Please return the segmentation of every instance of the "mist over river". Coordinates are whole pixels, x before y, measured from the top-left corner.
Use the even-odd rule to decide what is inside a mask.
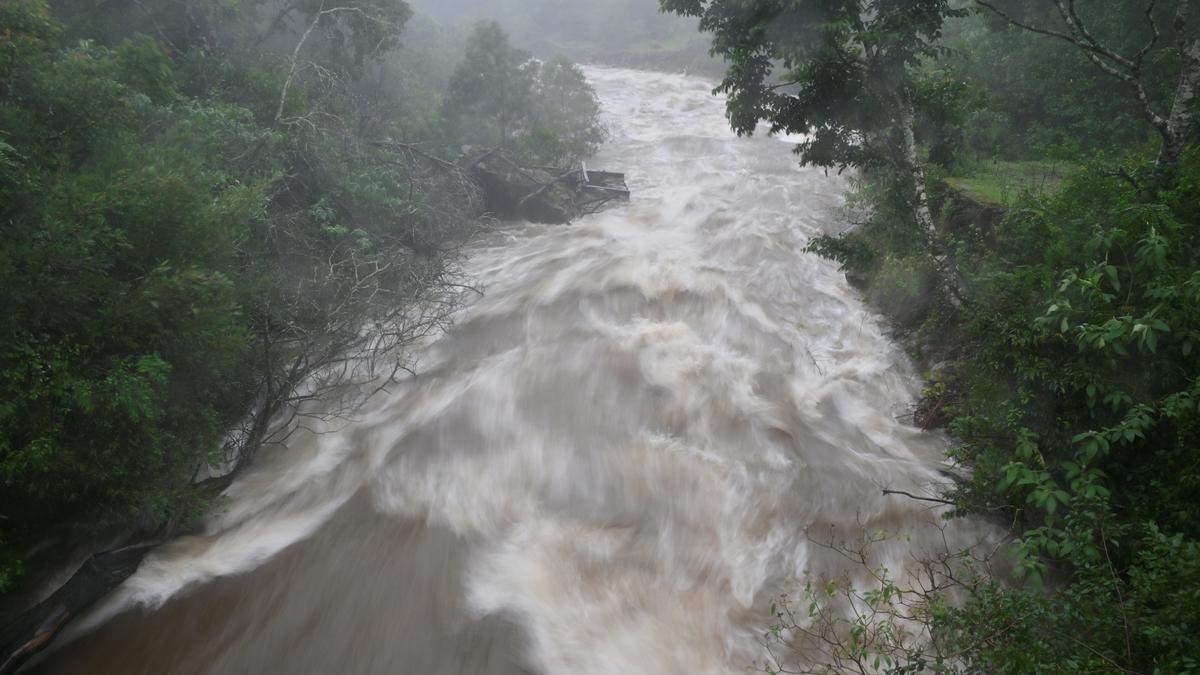
[[[108,602],[73,630],[75,639],[33,668],[44,673],[335,673],[494,674],[741,673],[761,659],[771,600],[802,587],[806,573],[822,578],[840,573],[848,561],[812,540],[817,532],[912,531],[877,545],[878,563],[900,570],[941,534],[929,504],[881,494],[881,486],[918,493],[938,481],[943,440],[901,423],[920,385],[909,363],[832,263],[801,251],[814,234],[838,230],[844,179],[799,166],[786,138],[736,138],[708,81],[683,76],[592,67],[586,71],[602,102],[611,137],[588,166],[626,172],[633,201],[564,227],[504,223],[471,248],[465,267],[487,290],[420,359],[418,376],[378,397],[355,422],[329,434],[295,437],[289,449],[266,451],[234,486],[202,536],[186,538],[158,550]],[[946,532],[952,543],[969,543],[977,526],[958,521]]]

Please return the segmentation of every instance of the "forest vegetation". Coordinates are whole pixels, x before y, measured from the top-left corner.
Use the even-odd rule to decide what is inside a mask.
[[[728,95],[729,119],[739,133],[753,133],[761,121],[777,132],[809,135],[796,149],[803,164],[857,171],[850,231],[813,240],[809,250],[838,261],[892,319],[932,372],[916,421],[949,429],[954,460],[969,473],[927,498],[952,504],[956,514],[990,518],[1012,530],[1012,546],[1002,553],[1015,569],[990,576],[976,554],[954,550],[926,563],[940,581],[921,585],[876,568],[864,548],[847,550],[874,572],[878,586],[853,589],[841,580],[812,580],[807,596],[781,604],[773,639],[825,653],[813,672],[1066,673],[1185,673],[1200,670],[1200,177],[1195,109],[1200,77],[1200,14],[1188,1],[1075,2],[1071,0],[756,2],[752,6],[730,0],[662,0],[663,8],[698,18],[729,67],[718,90]],[[847,619],[833,618],[823,607],[851,597],[865,610]]]
[[[597,101],[577,66],[564,59],[534,60],[493,23],[480,24],[464,42],[465,54],[439,48],[438,27],[426,21],[408,46],[409,5],[399,0],[114,2],[11,0],[0,4],[0,279],[6,314],[0,334],[0,591],[12,589],[56,552],[121,531],[177,531],[195,517],[263,444],[282,442],[293,429],[352,412],[366,397],[413,368],[409,348],[445,328],[471,286],[457,270],[458,249],[481,225],[483,205],[472,181],[427,159],[455,160],[464,147],[504,147],[512,156],[544,163],[574,161],[601,141]],[[502,99],[480,87],[512,84]]]
[[[960,476],[926,498],[953,506],[954,517],[986,517],[1012,532],[1001,563],[952,549],[928,564],[937,581],[921,587],[873,566],[876,588],[813,579],[806,596],[781,602],[769,640],[824,652],[813,672],[966,673],[1184,673],[1200,671],[1200,157],[1195,109],[1200,90],[1200,6],[1185,0],[658,0],[495,2],[372,0],[2,0],[0,9],[0,279],[7,320],[0,327],[0,593],[28,590],[57,556],[137,530],[159,537],[185,530],[258,450],[300,427],[351,414],[365,399],[415,368],[411,349],[445,329],[473,288],[458,268],[460,249],[487,221],[477,187],[452,165],[463,154],[499,146],[529,164],[572,164],[603,140],[596,97],[571,58],[609,59],[624,52],[692,59],[699,38],[724,60],[721,84],[734,130],[800,134],[799,162],[854,175],[847,232],[813,239],[808,250],[838,262],[891,321],[929,372],[915,423],[947,429]],[[823,608],[846,597],[869,611],[838,619]]]

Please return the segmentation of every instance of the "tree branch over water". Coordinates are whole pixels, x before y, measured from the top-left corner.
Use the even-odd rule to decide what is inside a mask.
[[[881,490],[883,495],[898,495],[907,497],[914,500],[922,501],[946,505],[955,506],[955,502],[939,498],[918,496],[905,491],[888,489],[885,488]]]

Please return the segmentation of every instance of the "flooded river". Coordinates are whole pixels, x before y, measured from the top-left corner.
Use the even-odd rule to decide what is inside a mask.
[[[421,354],[418,376],[374,400],[362,417],[339,431],[297,439],[287,451],[271,450],[234,485],[205,532],[157,551],[113,599],[73,631],[75,639],[35,667],[43,673],[408,673],[423,675],[743,673],[763,657],[770,602],[782,593],[795,593],[808,573],[824,578],[842,572],[848,561],[814,542],[813,532],[915,531],[877,545],[878,562],[899,570],[923,544],[921,529],[938,517],[925,503],[881,495],[881,486],[917,492],[938,481],[942,442],[901,422],[919,386],[911,366],[833,264],[801,251],[816,233],[838,230],[843,179],[798,166],[787,139],[733,136],[709,82],[683,76],[594,67],[587,72],[603,103],[611,138],[589,167],[627,171],[633,201],[566,226],[501,224],[472,248],[465,267],[487,292],[465,309],[455,328]]]

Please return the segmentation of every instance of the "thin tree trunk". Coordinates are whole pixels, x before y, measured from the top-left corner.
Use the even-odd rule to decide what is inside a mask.
[[[902,127],[904,162],[912,180],[913,188],[912,196],[914,215],[928,244],[932,244],[937,238],[936,228],[928,204],[925,174],[919,158],[918,147],[915,138],[915,114],[909,95],[905,92],[897,95]]]
[[[1171,111],[1168,118],[1161,149],[1156,162],[1156,169],[1161,172],[1175,165],[1179,159],[1194,119],[1197,98],[1200,94],[1200,39],[1192,38],[1182,51],[1182,67]]]
[[[940,287],[949,302],[956,308],[961,307],[961,296],[954,267],[943,252],[939,237],[928,202],[925,173],[920,160],[919,151],[915,136],[915,114],[910,95],[906,89],[896,95],[903,143],[903,160],[911,179],[913,192],[911,197],[913,214],[925,243],[925,247],[932,259]]]

